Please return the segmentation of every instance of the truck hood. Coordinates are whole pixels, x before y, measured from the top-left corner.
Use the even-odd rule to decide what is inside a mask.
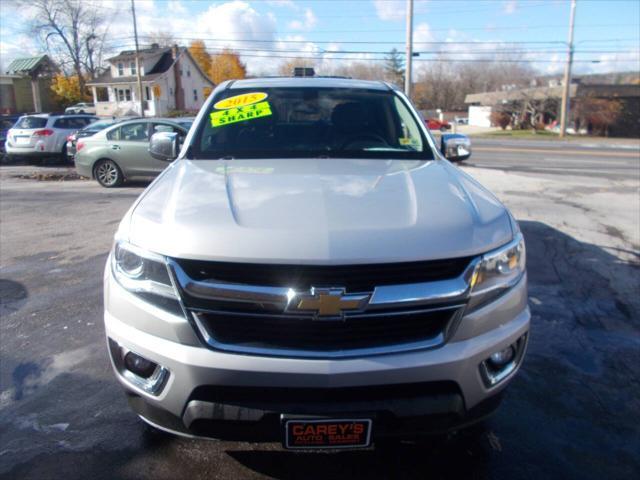
[[[497,247],[511,240],[513,234],[508,212],[496,198],[473,179],[445,161],[416,161],[318,158],[314,159],[238,160],[179,160],[169,167],[144,193],[123,222],[119,236],[150,251],[179,258],[269,263],[347,264],[426,260],[476,255]]]

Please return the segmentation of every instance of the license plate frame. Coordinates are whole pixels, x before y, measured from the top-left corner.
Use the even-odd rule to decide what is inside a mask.
[[[283,418],[284,434],[283,447],[289,450],[346,449],[362,449],[370,447],[373,422],[371,418]],[[294,428],[299,425],[302,429],[302,435],[300,429]],[[306,440],[298,437],[305,436]],[[326,428],[317,429],[322,426]],[[313,433],[304,433],[313,431]]]

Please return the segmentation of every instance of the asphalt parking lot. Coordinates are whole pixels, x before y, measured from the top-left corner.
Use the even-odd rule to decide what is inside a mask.
[[[640,157],[638,149],[568,148],[479,142],[464,169],[494,191],[519,220],[527,241],[532,319],[531,341],[525,364],[509,390],[500,411],[481,426],[436,442],[385,444],[373,450],[323,454],[285,452],[279,445],[191,440],[154,434],[145,428],[128,407],[108,362],[102,323],[101,273],[119,220],[145,186],[139,183],[110,191],[84,180],[51,181],[17,178],[34,170],[27,166],[0,166],[0,477],[5,478],[171,479],[176,478],[322,478],[519,478],[637,478],[640,473],[640,245]]]

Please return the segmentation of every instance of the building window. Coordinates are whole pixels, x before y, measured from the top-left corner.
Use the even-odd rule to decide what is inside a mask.
[[[188,67],[187,72],[187,77],[190,77],[191,75],[190,69]]]
[[[131,75],[137,75],[136,64],[133,60],[131,63],[130,61],[130,67]]]
[[[169,95],[172,96],[173,96],[173,88],[169,88]]]
[[[117,65],[118,72],[118,76],[124,76],[124,64],[121,62],[120,61]]]
[[[117,92],[117,98],[119,102],[127,101],[131,101],[131,90],[129,89],[118,89]]]
[[[197,89],[194,89],[193,91],[193,95],[194,101],[198,102],[198,94]]]
[[[181,68],[180,67],[179,72],[180,76],[183,76],[183,69]]]
[[[147,101],[151,100],[151,94],[149,86],[145,86],[145,98]]]

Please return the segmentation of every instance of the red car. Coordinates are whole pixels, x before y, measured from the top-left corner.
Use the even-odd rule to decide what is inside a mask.
[[[442,121],[432,118],[430,118],[426,120],[427,127],[431,130],[436,130],[445,131],[451,129],[451,125],[446,121]]]

